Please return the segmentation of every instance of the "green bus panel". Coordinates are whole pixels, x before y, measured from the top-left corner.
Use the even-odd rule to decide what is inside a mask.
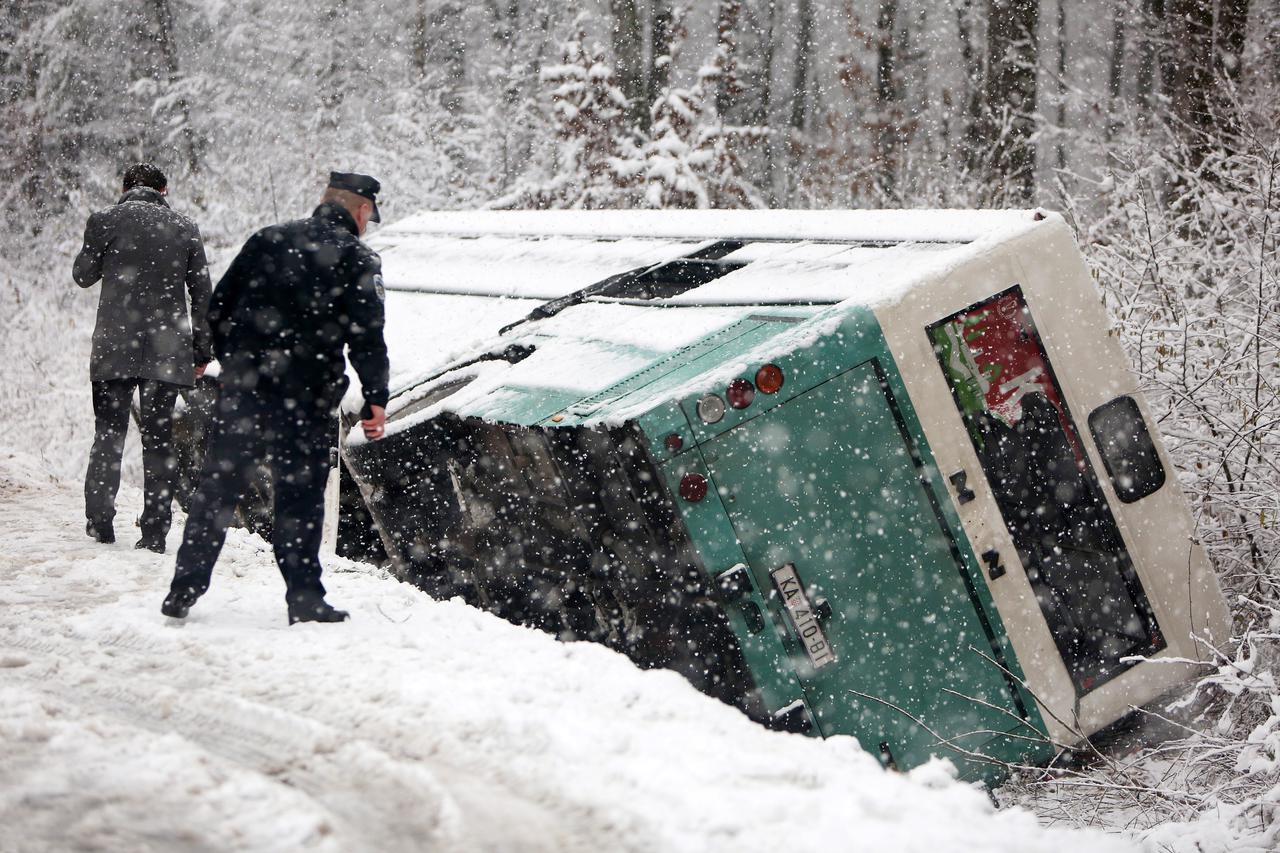
[[[871,362],[830,380],[775,411],[721,435],[702,449],[758,586],[779,593],[770,573],[792,563],[812,605],[828,602],[830,615],[818,620],[834,655],[815,669],[793,634],[793,660],[823,735],[849,733],[905,765],[916,766],[938,750],[937,739],[920,722],[971,750],[1006,728],[1015,708],[1001,672],[965,649],[987,644],[944,530],[940,527]]]
[[[815,346],[777,359],[792,384],[777,400],[761,399],[723,424],[698,423],[690,399],[683,406],[698,445],[672,457],[662,468],[673,495],[685,473],[704,473],[713,487],[700,504],[676,499],[694,541],[713,576],[729,569],[740,552],[752,575],[752,602],[765,602],[765,630],[727,607],[766,698],[776,701],[800,688],[819,735],[854,734],[866,749],[906,769],[938,755],[955,759],[963,777],[998,781],[1005,773],[997,764],[965,760],[969,751],[1007,762],[1046,760],[1052,755],[1035,703],[1016,683],[1022,674],[985,586],[977,577],[978,562],[943,489],[913,410],[874,320],[861,314]],[[797,632],[804,628],[786,608],[774,572],[791,564],[835,660],[812,660]],[[679,428],[679,422],[667,415],[660,429]],[[659,427],[658,418],[645,418],[642,427]],[[774,650],[779,645],[786,659],[780,667]],[[651,445],[660,448],[662,435],[650,434]]]

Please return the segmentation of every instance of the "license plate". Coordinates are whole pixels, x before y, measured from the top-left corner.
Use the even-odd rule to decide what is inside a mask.
[[[826,638],[815,612],[812,608],[793,564],[787,564],[771,572],[773,581],[781,597],[790,622],[799,640],[815,669],[834,662],[836,658],[834,652]]]

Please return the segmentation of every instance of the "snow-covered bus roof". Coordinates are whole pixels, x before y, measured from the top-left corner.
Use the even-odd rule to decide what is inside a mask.
[[[970,242],[997,232],[1026,230],[1038,212],[1033,210],[657,210],[546,211],[421,211],[379,231],[378,240],[430,235],[460,237],[572,237],[598,239],[649,238],[681,241],[730,239],[844,242]]]
[[[1030,229],[1047,215],[1036,211],[912,211],[537,211],[421,212],[380,230],[370,241],[383,257],[385,282],[391,290],[551,300],[623,272],[680,258],[718,241],[735,240],[745,245],[720,259],[746,263],[732,273],[661,302],[665,304],[718,305],[833,303],[861,297],[869,303],[879,301],[914,281]]]
[[[413,387],[451,364],[497,347],[499,330],[523,319],[541,305],[619,275],[660,266],[733,240],[716,258],[731,265],[732,271],[672,295],[653,297],[592,295],[557,316],[523,326],[508,342],[534,334],[539,340],[537,357],[502,372],[507,382],[520,378],[570,389],[585,381],[594,388],[635,367],[633,360],[658,357],[744,317],[756,307],[797,310],[810,317],[819,306],[855,304],[870,307],[894,302],[919,283],[933,280],[1039,226],[1063,227],[1061,217],[1037,211],[942,211],[560,211],[422,212],[382,229],[369,241],[382,255],[387,294],[387,338],[391,356],[393,392]],[[483,381],[457,399],[482,393]],[[683,309],[650,314],[650,308]]]

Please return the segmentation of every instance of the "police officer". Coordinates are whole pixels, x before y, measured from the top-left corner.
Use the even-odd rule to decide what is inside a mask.
[[[257,466],[265,462],[271,471],[274,497],[273,551],[285,582],[289,621],[344,621],[348,614],[325,602],[319,558],[323,519],[323,495],[336,428],[335,413],[346,389],[344,345],[359,378],[365,402],[362,425],[366,438],[377,439],[383,435],[389,363],[383,337],[384,318],[379,257],[360,240],[369,221],[380,222],[377,201],[380,183],[367,175],[333,172],[321,203],[308,218],[262,229],[249,239],[215,288],[208,316],[215,354],[221,366],[220,391],[200,483],[192,502],[170,590],[160,610],[168,617],[183,618],[207,586],[237,504]]]

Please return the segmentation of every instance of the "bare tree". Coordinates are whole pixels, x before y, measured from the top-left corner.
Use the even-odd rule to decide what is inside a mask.
[[[773,111],[775,103],[775,93],[773,83],[776,41],[774,37],[777,21],[777,0],[764,0],[763,19],[759,28],[762,40],[759,107],[753,123],[757,126],[772,129],[773,125]],[[780,197],[777,189],[778,161],[782,153],[777,135],[771,130],[765,142],[764,173],[762,183],[770,206],[776,206]]]
[[[1108,143],[1114,138],[1119,128],[1120,103],[1122,94],[1126,37],[1125,21],[1129,13],[1125,3],[1115,3],[1112,12],[1112,33],[1109,53],[1107,91],[1107,115],[1104,127],[1104,138]],[[1065,69],[1065,51],[1060,51],[1060,69]],[[1059,7],[1061,10],[1063,0],[1059,0]],[[1065,32],[1059,38],[1065,37]]]
[[[982,143],[989,147],[987,180],[1003,184],[1000,188],[987,186],[988,197],[1008,195],[1030,201],[1034,192],[1036,151],[1034,140],[1037,80],[1039,0],[988,0],[987,63],[985,82]]]
[[[1159,0],[1142,0],[1141,23],[1138,62],[1136,71],[1135,92],[1138,111],[1138,120],[1143,127],[1149,124],[1156,78],[1157,64],[1159,49],[1159,15],[1155,7]]]
[[[1211,91],[1214,85],[1213,0],[1169,0],[1167,22],[1169,29],[1172,61],[1165,64],[1162,84],[1169,97],[1175,118],[1192,154],[1194,165],[1198,165],[1209,151],[1213,132],[1213,117],[1210,104]]]
[[[411,51],[412,63],[417,77],[420,81],[426,78],[428,67],[429,38],[427,6],[427,0],[417,0],[412,21],[411,42]]]
[[[978,47],[978,38],[971,0],[958,0],[955,6],[957,33],[963,69],[963,104],[962,161],[970,172],[976,171],[983,158],[981,150],[981,138],[983,126],[982,105],[983,54]]]
[[[1057,0],[1056,53],[1055,75],[1056,79],[1056,104],[1055,129],[1056,143],[1055,147],[1056,165],[1059,170],[1065,169],[1067,165],[1067,142],[1066,135],[1068,97],[1067,68],[1067,21],[1065,0]]]
[[[1247,23],[1249,16],[1249,0],[1219,0],[1215,25],[1215,80],[1213,109],[1219,120],[1224,123],[1226,135],[1233,138],[1239,135],[1241,127],[1236,105],[1236,86],[1240,82],[1243,65]]]
[[[428,68],[440,68],[446,90],[442,101],[450,113],[457,113],[462,107],[462,91],[466,78],[466,61],[465,16],[463,4],[451,0],[436,6],[427,19],[427,62]]]
[[[1169,44],[1169,60],[1162,65],[1163,87],[1171,102],[1174,119],[1191,154],[1191,166],[1197,166],[1223,144],[1230,144],[1239,131],[1235,86],[1240,78],[1249,8],[1247,0],[1169,0],[1166,21]]]
[[[1219,0],[1217,10],[1215,68],[1221,77],[1234,83],[1239,80],[1242,65],[1246,35],[1246,26],[1249,18],[1250,6],[1249,0]]]
[[[501,137],[498,150],[501,168],[498,185],[503,192],[508,190],[518,175],[522,162],[528,158],[532,135],[526,121],[522,121],[522,108],[536,98],[537,69],[540,62],[526,55],[530,42],[540,51],[545,42],[545,31],[548,24],[548,13],[545,6],[539,11],[525,12],[520,0],[489,0],[487,7],[492,20],[496,56],[491,78],[502,86],[501,119],[494,128]],[[420,13],[415,19],[423,24],[425,36],[425,0],[418,0]],[[426,72],[420,69],[420,78]]]
[[[794,130],[803,131],[807,126],[810,110],[810,67],[813,50],[813,35],[814,17],[812,0],[799,0],[797,7],[797,25],[796,52],[794,62],[790,124]]]
[[[897,27],[898,0],[882,0],[879,7],[875,39],[876,53],[876,117],[873,123],[873,147],[881,190],[886,195],[893,195],[896,183],[900,148],[904,140],[902,106],[902,83],[898,63]]]
[[[160,67],[165,83],[170,87],[178,87],[181,82],[181,73],[175,34],[173,14],[169,0],[151,0],[156,24],[152,40],[159,53]],[[192,121],[190,104],[186,95],[180,92],[174,100],[180,123],[180,131],[189,171],[193,176],[200,172],[200,144],[197,133]]]

